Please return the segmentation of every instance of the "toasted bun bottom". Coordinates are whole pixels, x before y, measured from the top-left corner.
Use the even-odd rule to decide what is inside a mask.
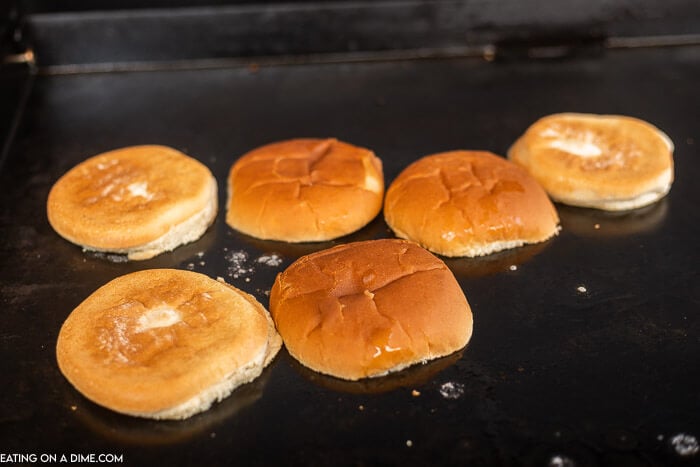
[[[234,229],[257,238],[290,242],[325,241],[352,233],[369,223],[381,210],[384,191],[382,164],[372,151],[331,139],[296,139],[270,144],[256,149],[244,155],[232,166],[228,180],[227,223]]]
[[[72,385],[87,398],[109,409],[129,415],[160,419],[182,419],[207,409],[215,402],[229,395],[235,388],[256,378],[281,348],[281,340],[267,311],[251,296],[226,284],[194,272],[165,269],[142,271],[122,276],[106,284],[91,295],[68,316],[59,333],[56,350],[59,368]]]
[[[656,202],[669,192],[673,181],[673,143],[666,134],[654,126],[641,120],[625,116],[564,113],[544,117],[536,122],[513,144],[508,153],[509,159],[525,168],[538,180],[553,199],[566,204],[612,211],[634,209]]]
[[[217,184],[212,174],[204,165],[180,152],[164,146],[149,145],[123,148],[92,157],[74,167],[58,180],[51,189],[47,202],[47,213],[50,224],[59,235],[87,250],[125,254],[131,259],[138,260],[146,259],[198,239],[213,221],[217,211]]]
[[[300,258],[277,277],[270,295],[270,307],[273,318],[289,352],[302,364],[316,371],[348,380],[380,376],[403,369],[411,365],[450,354],[464,347],[472,335],[472,313],[464,294],[453,275],[442,261],[412,242],[385,239],[345,244]]]
[[[385,220],[398,237],[414,241],[431,251],[449,257],[466,256],[471,257],[480,256],[530,243],[542,242],[557,234],[559,220],[556,210],[542,188],[525,170],[491,153],[482,151],[453,151],[424,157],[410,165],[394,180],[387,191],[384,210]]]

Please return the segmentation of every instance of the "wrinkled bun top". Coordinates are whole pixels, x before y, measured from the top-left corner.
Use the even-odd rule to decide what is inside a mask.
[[[256,149],[244,155],[232,166],[229,176],[229,197],[226,221],[231,227],[244,233],[262,239],[296,242],[329,240],[356,231],[371,221],[380,212],[384,191],[382,164],[372,151],[332,139],[296,139],[270,144]]]
[[[267,311],[254,298],[224,283],[195,272],[169,269],[156,269],[136,272],[119,277],[101,287],[80,304],[66,319],[59,333],[56,350],[59,367],[67,379],[86,397],[103,406],[122,413],[155,418],[183,418],[208,407],[214,399],[227,395],[234,387],[257,376],[282,345]]]
[[[491,153],[483,151],[453,151],[423,157],[403,170],[388,188],[384,208],[385,219],[397,236],[414,241],[433,252],[448,256],[479,256],[505,249],[546,240],[558,232],[558,215],[553,205],[542,188],[525,170]]]
[[[278,275],[270,294],[270,307],[273,318],[289,352],[302,364],[316,371],[348,380],[379,376],[402,369],[410,365],[450,354],[464,347],[472,335],[472,313],[462,290],[451,272],[442,261],[414,243],[396,239],[384,239],[342,245],[302,257]]]
[[[509,159],[527,169],[555,200],[567,204],[611,210],[622,210],[635,208],[653,203],[669,192],[673,179],[673,143],[662,131],[645,121],[625,116],[565,113],[545,116],[533,124],[511,147],[508,154]]]
[[[63,238],[89,249],[121,252],[150,243],[164,236],[174,227],[196,216],[205,209],[211,211],[208,217],[213,218],[216,212],[216,182],[208,168],[196,160],[174,149],[156,145],[144,145],[113,150],[87,159],[64,174],[52,187],[47,202],[47,213],[50,224]],[[205,226],[212,219],[204,219]]]

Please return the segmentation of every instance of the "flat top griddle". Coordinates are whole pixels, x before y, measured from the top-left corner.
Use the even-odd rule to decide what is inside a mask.
[[[1,360],[0,449],[4,453],[123,455],[123,464],[364,465],[691,465],[700,459],[689,451],[700,436],[700,284],[698,273],[700,146],[700,46],[607,51],[600,56],[548,61],[491,63],[473,58],[455,58],[103,73],[37,74],[0,175],[0,232]],[[226,175],[235,158],[261,144],[293,137],[333,137],[373,149],[383,161],[388,185],[407,164],[426,154],[454,149],[485,149],[504,155],[510,145],[537,117],[563,111],[625,114],[645,119],[665,130],[675,143],[676,180],[669,195],[654,206],[625,213],[607,213],[558,205],[563,231],[551,241],[476,259],[446,259],[474,308],[474,336],[464,352],[386,378],[350,383],[316,374],[298,365],[284,350],[258,380],[241,388],[207,412],[181,422],[158,422],[126,417],[98,407],[78,394],[61,375],[55,362],[55,343],[62,321],[90,292],[119,275],[146,268],[177,267],[220,277],[257,297],[265,306],[274,277],[299,256],[347,241],[393,237],[381,216],[357,233],[330,243],[301,244],[260,241],[233,231],[223,223]],[[218,179],[221,210],[214,226],[197,242],[145,262],[130,262],[85,252],[54,234],[44,215],[49,188],[67,170],[90,155],[122,146],[163,143],[184,151],[208,165]],[[283,260],[278,266],[259,259],[273,253]]]

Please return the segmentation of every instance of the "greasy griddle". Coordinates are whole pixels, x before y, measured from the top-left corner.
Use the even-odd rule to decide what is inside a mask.
[[[700,46],[607,51],[601,56],[549,61],[488,62],[471,58],[384,61],[104,73],[38,74],[1,172],[0,247],[2,390],[0,447],[4,453],[123,454],[124,464],[433,465],[688,465],[700,459],[680,449],[677,435],[700,437],[700,335],[698,267],[700,148]],[[464,352],[382,379],[348,383],[307,371],[283,350],[258,381],[243,387],[205,413],[181,422],[159,422],[130,418],[100,408],[79,395],[59,373],[53,348],[62,322],[75,306],[102,284],[122,274],[147,268],[168,267],[190,269],[224,279],[268,304],[267,295],[276,274],[301,255],[344,242],[393,236],[380,217],[357,233],[333,242],[298,245],[256,240],[229,229],[224,222],[226,175],[236,158],[258,145],[293,137],[333,137],[373,149],[383,161],[387,185],[409,163],[426,154],[455,149],[485,149],[504,155],[511,143],[539,116],[562,111],[626,114],[645,119],[665,130],[676,144],[676,180],[668,197],[648,208],[615,214],[558,205],[563,230],[554,240],[478,259],[446,259],[474,308],[474,336]],[[82,251],[53,232],[45,217],[45,201],[51,185],[73,165],[99,152],[135,144],[168,144],[209,165],[218,180],[221,211],[214,226],[197,242],[144,262],[126,262]],[[274,253],[282,263],[257,261]]]

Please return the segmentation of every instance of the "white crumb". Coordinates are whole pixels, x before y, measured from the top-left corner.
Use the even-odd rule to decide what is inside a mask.
[[[283,262],[282,258],[278,255],[273,253],[268,255],[263,255],[257,258],[256,262],[267,266],[274,267],[280,266]]]
[[[569,458],[565,456],[559,455],[554,455],[550,460],[548,466],[551,467],[574,467],[575,465],[574,461]]]
[[[461,397],[464,393],[464,385],[460,383],[452,382],[446,382],[441,385],[439,391],[443,398],[448,399],[457,399]]]
[[[242,250],[230,251],[225,254],[225,258],[228,263],[227,272],[228,276],[235,279],[242,278],[252,275],[254,273],[254,269],[248,262],[249,257],[248,253]]]
[[[676,452],[678,454],[681,456],[691,456],[697,454],[700,449],[697,438],[695,436],[683,433],[681,433],[672,437],[670,441]]]

